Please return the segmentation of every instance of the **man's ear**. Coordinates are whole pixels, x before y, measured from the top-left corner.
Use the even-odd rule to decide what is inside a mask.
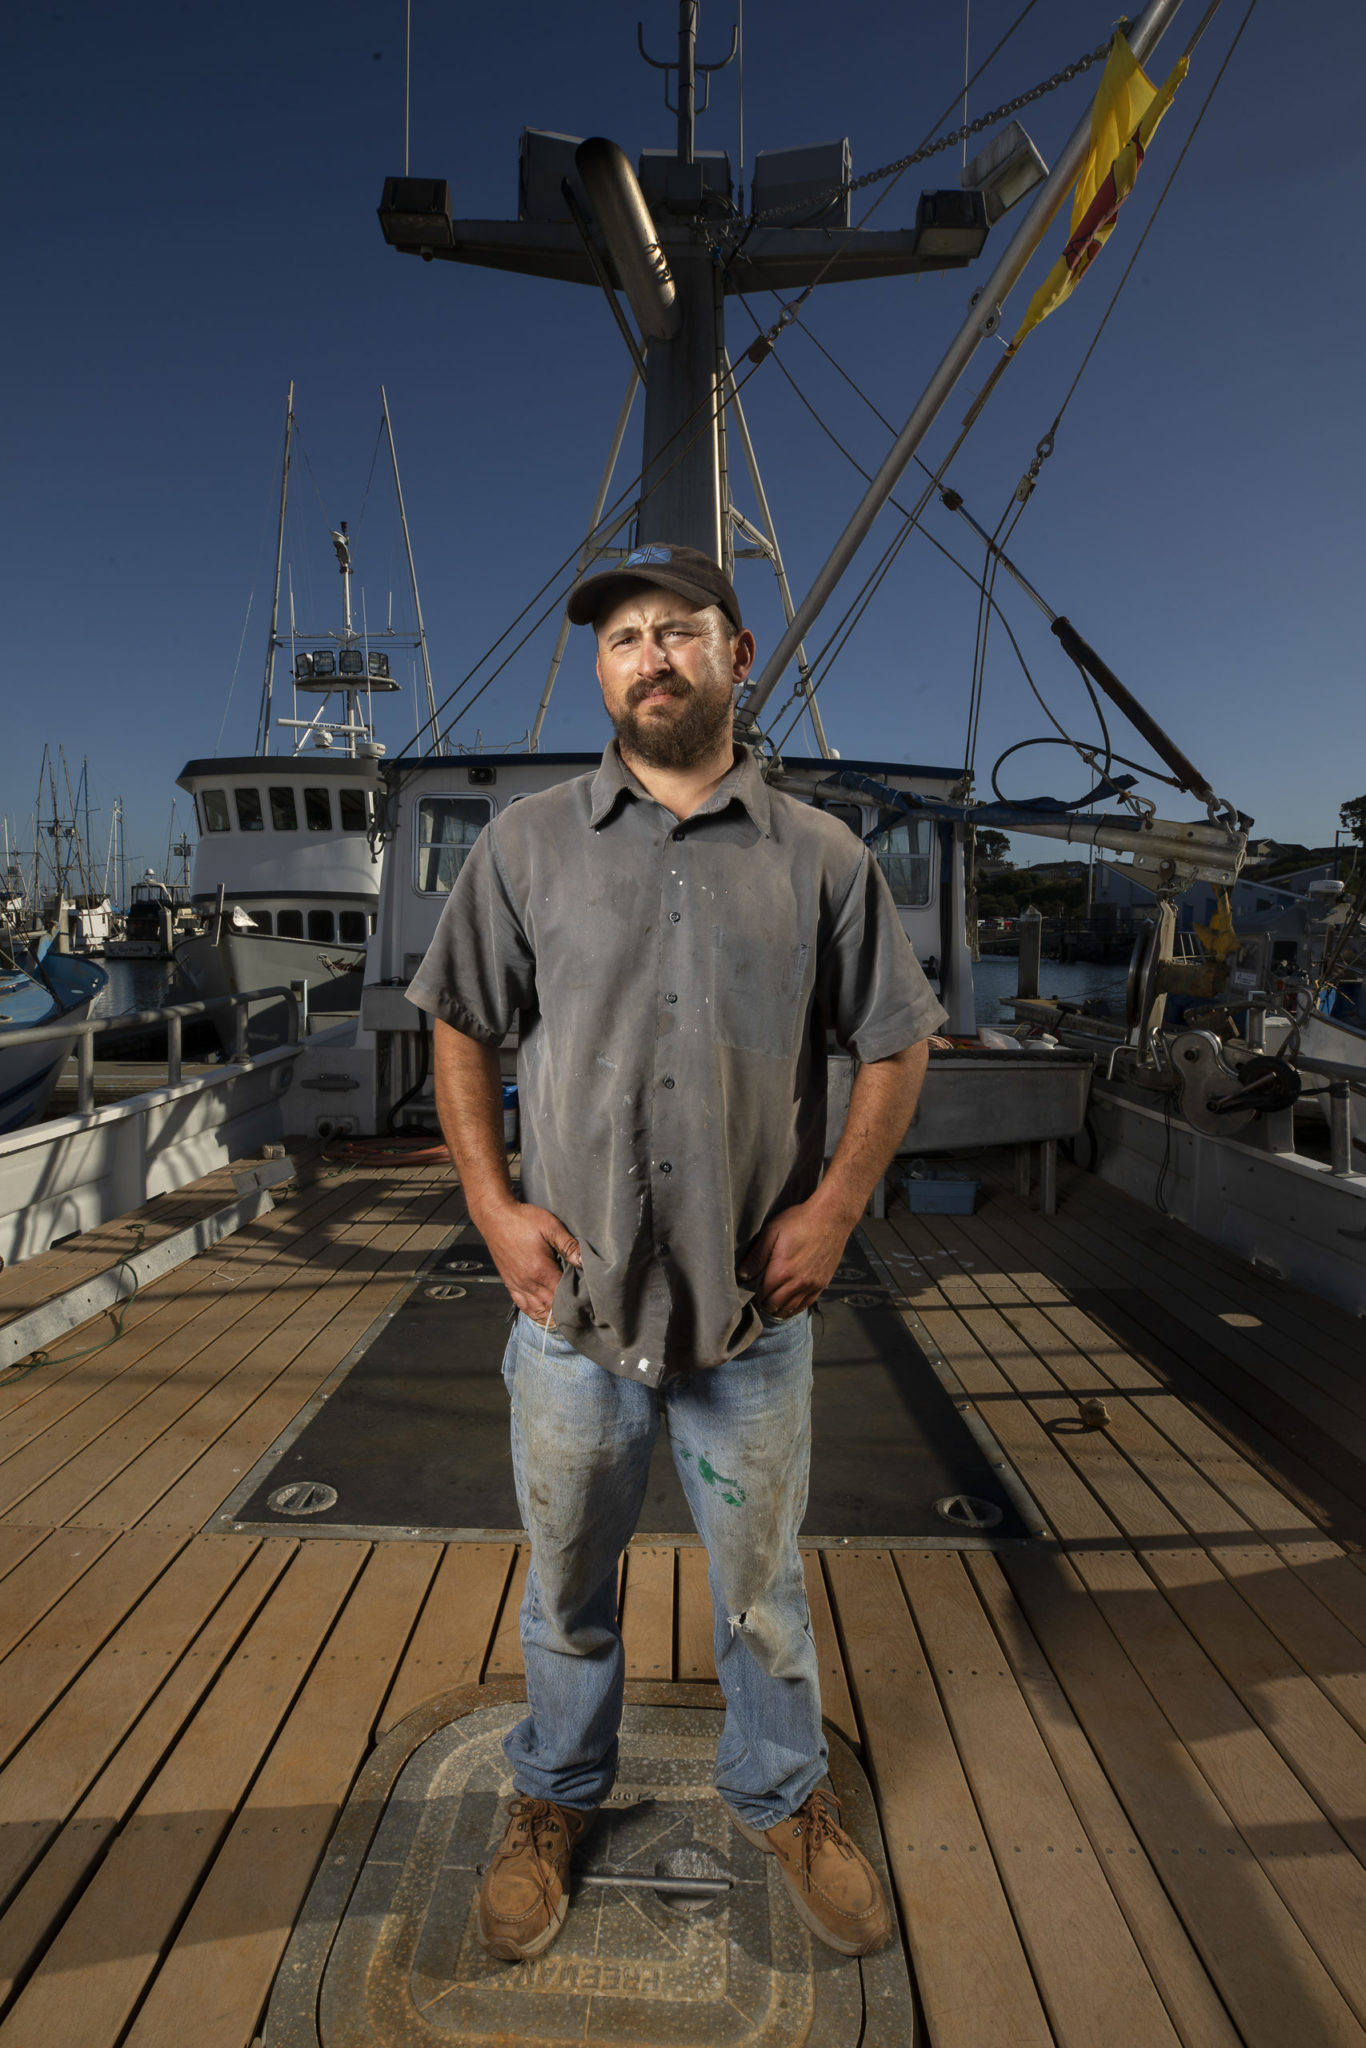
[[[732,641],[732,669],[733,685],[738,688],[747,680],[754,663],[757,651],[754,635],[748,628],[742,628]]]

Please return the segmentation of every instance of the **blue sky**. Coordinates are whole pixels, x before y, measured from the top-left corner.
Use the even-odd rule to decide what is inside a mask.
[[[288,548],[301,620],[331,625],[338,588],[326,527],[349,517],[369,615],[407,608],[388,483],[374,457],[381,381],[388,387],[439,694],[458,682],[579,540],[624,384],[627,357],[597,291],[402,257],[385,246],[374,214],[384,175],[402,168],[403,0],[247,0],[233,8],[39,0],[6,16],[10,404],[5,417],[7,694],[0,809],[23,834],[45,741],[89,761],[101,845],[114,795],[126,799],[129,855],[160,866],[176,773],[188,757],[250,749],[262,669],[285,388],[293,377],[301,439]],[[1363,135],[1355,104],[1364,53],[1360,10],[1339,0],[1308,12],[1260,1],[1069,411],[1011,551],[1226,794],[1277,838],[1331,839],[1339,802],[1366,790],[1366,714],[1359,626]],[[449,178],[457,215],[511,217],[522,125],[615,137],[631,153],[672,142],[673,122],[634,47],[637,18],[658,52],[674,35],[673,0],[481,9],[413,0],[412,170]],[[962,84],[964,7],[747,0],[745,153],[849,135],[856,176],[918,146]],[[962,762],[976,610],[975,588],[914,535],[821,694],[830,739],[847,755]],[[1072,301],[1030,338],[950,472],[976,516],[993,527],[1063,396],[1245,12],[1224,0],[1109,247]],[[959,323],[986,262],[964,272],[821,288],[806,310],[810,330],[898,427]],[[744,394],[794,587],[806,586],[863,488],[771,363]],[[969,97],[973,115],[1032,85],[1107,36],[1105,9],[1039,0]],[[888,434],[799,330],[781,358],[812,404],[867,467],[877,465]],[[553,623],[518,656],[455,734],[502,744],[527,730],[546,673]],[[1000,633],[988,658],[978,777],[1005,746],[1047,728]],[[552,707],[545,744],[595,748],[606,734],[585,634],[575,634]],[[1043,691],[1065,722],[1089,734],[1077,685],[1036,612],[1001,581],[999,594]],[[1008,793],[1079,793],[1085,773],[1075,759],[1043,748],[1006,764]],[[1089,102],[1095,71],[1022,116],[1049,160]],[[874,224],[907,224],[921,187],[957,181],[957,151],[901,180]],[[737,151],[736,72],[719,76],[698,145]],[[767,570],[745,564],[741,592],[765,647],[780,623]],[[1017,0],[972,0],[974,64],[1015,17]],[[925,446],[936,460],[992,362],[983,350]],[[725,50],[734,6],[705,0],[701,54]],[[936,508],[926,524],[977,573],[966,528]],[[1201,11],[1189,0],[1151,69],[1162,76]],[[1057,229],[1006,312],[1011,329],[1062,237]],[[888,513],[850,576],[839,612],[894,528]],[[380,731],[396,752],[413,727],[394,699]],[[732,353],[754,333],[743,308],[731,306]]]

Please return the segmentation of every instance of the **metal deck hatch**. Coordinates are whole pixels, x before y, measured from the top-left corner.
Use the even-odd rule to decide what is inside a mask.
[[[237,1487],[207,1526],[214,1531],[401,1539],[420,1534],[447,1540],[487,1540],[516,1534],[520,1527],[508,1438],[508,1401],[500,1370],[512,1306],[485,1247],[468,1230],[433,1258],[404,1298],[368,1331],[322,1389]],[[1043,1533],[1042,1519],[983,1418],[902,1292],[896,1277],[859,1232],[825,1295],[816,1319],[810,1493],[801,1539],[809,1545],[1011,1548]],[[637,1533],[694,1542],[690,1512],[673,1466],[665,1424],[652,1462]]]
[[[721,1699],[713,1687],[630,1686],[624,1714],[616,1791],[576,1856],[568,1920],[551,1949],[528,1964],[489,1959],[476,1940],[476,1903],[481,1872],[502,1837],[512,1785],[501,1742],[526,1709],[520,1698],[475,1706],[492,1688],[462,1688],[411,1716],[375,1750],[342,1816],[281,1968],[266,2020],[265,2048],[624,2048],[911,2048],[917,2034],[906,1962],[898,1939],[874,1957],[845,1959],[815,1941],[794,1912],[776,1862],[739,1837],[711,1784],[721,1710],[679,1701]],[[873,1796],[855,1756],[829,1731],[831,1777],[850,1830],[890,1888]],[[716,1891],[692,1895],[653,1888],[678,1876],[708,1879]]]

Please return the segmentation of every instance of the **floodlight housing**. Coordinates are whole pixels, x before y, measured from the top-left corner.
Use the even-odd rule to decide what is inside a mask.
[[[1048,168],[1038,150],[1019,122],[1012,120],[963,168],[959,183],[964,190],[974,189],[982,193],[988,226],[995,222],[1047,176]]]

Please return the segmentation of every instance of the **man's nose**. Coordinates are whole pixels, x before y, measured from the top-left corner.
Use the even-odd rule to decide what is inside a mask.
[[[662,640],[647,634],[641,639],[637,661],[638,673],[643,676],[656,676],[668,670],[670,666],[667,651]]]

